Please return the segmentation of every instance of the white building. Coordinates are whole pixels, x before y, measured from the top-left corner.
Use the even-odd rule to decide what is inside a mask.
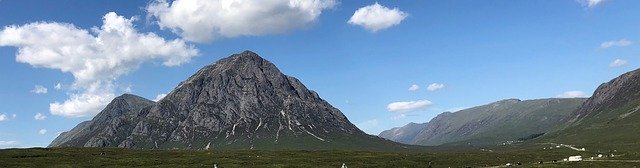
[[[568,159],[568,161],[582,161],[582,157],[580,156],[570,156]]]

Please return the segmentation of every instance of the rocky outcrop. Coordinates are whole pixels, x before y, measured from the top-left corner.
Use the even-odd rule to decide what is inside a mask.
[[[107,109],[93,119],[88,129],[82,129],[85,133],[68,138],[59,138],[71,141],[87,142],[81,146],[98,146],[140,148],[218,149],[222,148],[261,149],[324,149],[337,148],[342,146],[358,148],[373,144],[397,146],[399,145],[367,135],[352,124],[341,112],[319,97],[317,93],[308,89],[296,78],[282,74],[275,65],[252,52],[246,51],[220,60],[203,68],[186,80],[182,82],[164,98],[153,105],[126,112],[111,112]],[[90,127],[99,123],[117,126],[102,128],[99,135]],[[58,143],[52,143],[52,146],[65,146]],[[367,142],[358,144],[358,140]],[[80,146],[78,142],[71,146]]]
[[[595,115],[600,112],[618,108],[631,102],[634,101],[640,100],[640,69],[638,69],[624,74],[606,83],[601,84],[594,92],[592,96],[577,110],[565,119],[570,122],[576,122],[588,115],[591,114]]]

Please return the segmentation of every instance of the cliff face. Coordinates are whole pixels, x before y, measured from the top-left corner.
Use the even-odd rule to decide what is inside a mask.
[[[87,127],[84,123],[78,126],[86,129],[75,129],[58,137],[51,146],[113,146],[132,148],[171,148],[194,149],[227,148],[326,149],[344,146],[358,148],[378,143],[384,146],[399,146],[393,143],[367,135],[352,124],[341,112],[319,97],[317,93],[308,89],[296,78],[284,75],[271,63],[249,50],[220,60],[203,68],[179,85],[163,99],[142,108],[132,108],[126,112],[110,112],[109,107],[95,117]],[[107,131],[109,136],[97,136],[93,128],[108,125],[112,123],[118,127],[99,128]],[[84,145],[77,143],[59,143],[64,140],[83,142],[88,139]],[[114,101],[111,106],[122,104]]]

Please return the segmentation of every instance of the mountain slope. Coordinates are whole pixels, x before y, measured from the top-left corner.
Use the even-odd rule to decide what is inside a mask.
[[[637,133],[640,128],[640,69],[638,69],[624,74],[610,81],[599,86],[594,93],[579,109],[565,119],[568,123],[565,128],[557,132],[544,137],[542,141],[549,141],[570,144],[595,144],[602,145],[609,144],[634,145],[639,146],[637,142],[640,138]]]
[[[308,89],[296,78],[284,75],[271,63],[249,50],[220,60],[203,68],[178,86],[160,101],[137,112],[137,117],[119,133],[127,136],[124,140],[118,135],[119,144],[103,143],[103,146],[114,146],[130,148],[170,148],[193,149],[347,149],[363,149],[402,148],[398,144],[365,134],[351,123],[341,112],[319,97],[317,93]],[[88,133],[75,139],[95,138]],[[99,114],[96,118],[103,117]]]
[[[377,136],[397,142],[407,144],[412,144],[414,140],[418,133],[419,133],[424,129],[425,129],[428,124],[429,123],[420,123],[422,124],[414,123],[412,122],[402,127],[398,127],[383,131]]]
[[[143,108],[148,107],[154,104],[154,102],[141,97],[129,94],[125,94],[115,98],[99,113],[91,120],[83,122],[79,124],[71,130],[60,134],[49,146],[50,147],[66,146],[89,147],[117,146],[129,136],[125,132],[131,132],[135,123]]]
[[[443,113],[435,117],[425,125],[423,129],[417,133],[413,139],[404,143],[432,146],[447,144],[448,145],[468,145],[479,146],[494,145],[508,141],[513,141],[546,133],[552,130],[563,123],[563,119],[569,115],[583,103],[585,99],[549,99],[527,100],[523,101],[515,99],[508,99],[481,106],[471,108],[459,111],[454,113],[448,112]],[[388,137],[381,134],[381,137],[388,138]]]

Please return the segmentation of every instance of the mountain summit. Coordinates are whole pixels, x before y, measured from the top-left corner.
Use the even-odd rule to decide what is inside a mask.
[[[365,134],[351,123],[341,112],[319,97],[317,93],[308,89],[296,78],[282,74],[275,65],[249,50],[220,60],[203,68],[186,80],[182,82],[164,98],[155,103],[147,101],[114,101],[90,121],[81,123],[69,132],[61,134],[50,146],[116,147],[135,148],[224,149],[345,149],[374,149],[388,147],[400,147],[398,144]],[[126,108],[121,108],[121,104],[131,104]]]

